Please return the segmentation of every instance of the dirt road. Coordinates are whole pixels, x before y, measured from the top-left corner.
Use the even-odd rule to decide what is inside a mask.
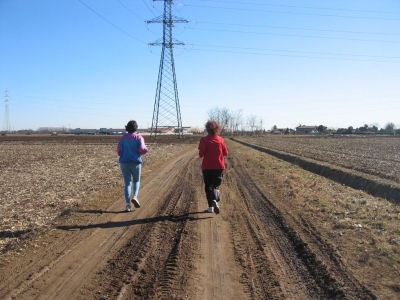
[[[175,158],[164,163],[162,167],[143,179],[139,196],[142,207],[129,213],[124,212],[124,201],[122,195],[105,211],[92,210],[81,213],[91,213],[91,221],[80,224],[54,227],[34,248],[30,249],[16,261],[2,267],[0,282],[0,299],[6,299],[335,299],[376,299],[373,293],[352,275],[335,251],[312,224],[290,213],[290,205],[277,207],[269,195],[259,187],[241,160],[232,153],[227,158],[227,167],[221,192],[221,213],[217,215],[203,212],[206,207],[200,167],[196,146]]]

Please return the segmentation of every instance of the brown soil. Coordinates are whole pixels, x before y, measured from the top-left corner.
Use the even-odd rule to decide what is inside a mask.
[[[400,183],[400,136],[346,136],[324,135],[319,136],[305,135],[287,135],[281,136],[265,135],[258,137],[247,136],[238,138],[241,140],[277,151],[282,151],[297,156],[315,160],[321,162],[327,162],[351,170],[381,178],[396,183]]]
[[[297,145],[299,138],[283,138],[285,143],[279,143],[280,147],[284,144],[287,151],[277,150],[282,148],[276,146],[277,138],[264,137],[258,138],[248,138],[232,139],[244,145],[269,154],[294,164],[306,170],[353,188],[365,191],[374,196],[384,198],[393,203],[400,204],[400,184],[394,179],[400,176],[400,171],[397,165],[398,157],[397,153],[400,152],[400,138],[380,138],[364,139],[364,148],[354,149],[345,154],[333,156],[334,152],[325,150],[324,147],[318,147],[317,144],[326,146],[323,138],[306,138],[308,143],[299,148],[303,151],[296,151]],[[392,156],[384,153],[381,147],[382,159],[386,162],[386,166],[381,163],[378,155],[368,161],[364,159],[373,147],[377,144],[377,140],[381,140],[380,145],[392,144],[392,150],[395,149],[399,152],[392,152]],[[347,164],[350,160],[352,165],[356,165],[363,166],[363,168],[348,168],[349,166],[344,163],[341,156],[347,157]],[[379,175],[371,173],[371,165],[376,169],[381,169]],[[382,173],[385,169],[394,176],[389,180],[386,173]],[[347,138],[346,143],[348,145],[353,138]],[[392,163],[393,167],[387,165]]]
[[[221,190],[221,213],[217,215],[203,212],[206,207],[200,167],[201,162],[197,155],[197,138],[187,145],[146,165],[139,196],[142,207],[125,214],[121,184],[96,192],[96,201],[88,199],[56,218],[41,231],[37,230],[24,239],[24,234],[2,253],[0,277],[0,299],[400,299],[400,274],[397,268],[400,262],[399,232],[400,208],[384,200],[334,182],[264,153],[227,140],[230,154],[227,158],[227,168]],[[16,249],[16,245],[24,243],[23,249]]]

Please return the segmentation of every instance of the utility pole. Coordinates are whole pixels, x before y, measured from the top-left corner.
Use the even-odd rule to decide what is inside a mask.
[[[9,108],[9,94],[8,96],[9,91],[7,90],[6,89],[4,97],[5,101],[5,115],[4,120],[3,131],[6,133],[10,133],[11,125],[10,126]]]
[[[172,28],[174,27],[174,23],[186,23],[189,21],[172,15],[172,6],[173,0],[152,0],[155,1],[164,1],[164,11],[163,15],[147,21],[147,24],[154,23],[163,23],[163,37],[154,42],[149,44],[151,46],[162,45],[162,50],[159,68],[158,80],[154,105],[152,124],[151,131],[151,135],[157,136],[159,130],[171,128],[178,129],[179,137],[183,137],[183,133],[181,116],[176,78],[173,54],[173,45],[185,45],[172,37]]]

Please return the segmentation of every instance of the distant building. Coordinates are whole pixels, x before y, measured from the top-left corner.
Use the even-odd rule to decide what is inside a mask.
[[[83,135],[121,135],[126,133],[127,132],[125,128],[110,128],[90,129],[76,128],[74,129],[70,129],[69,132],[70,134]],[[175,134],[177,130],[173,127],[167,127],[165,128],[158,128],[158,133],[167,134]],[[138,128],[137,132],[141,134],[151,133],[151,128],[146,128],[142,129]],[[188,129],[191,127],[186,127],[182,128],[183,133],[188,134]]]
[[[76,129],[71,129],[70,128],[69,133],[74,134],[91,135],[93,135],[98,134],[98,130],[96,129],[88,129],[78,128],[74,128]]]
[[[168,127],[158,127],[157,130],[157,134],[168,135],[172,135],[179,134],[179,129],[175,127],[170,126]],[[191,127],[182,127],[182,133],[185,134],[193,134],[188,132]],[[151,133],[153,129],[149,128],[148,127],[147,132]],[[155,133],[155,128],[154,131]]]
[[[317,132],[317,126],[305,126],[299,125],[301,126],[296,127],[296,132],[308,134],[309,133],[313,133]]]
[[[283,134],[284,130],[283,128],[277,128],[272,130],[269,132],[272,134]]]

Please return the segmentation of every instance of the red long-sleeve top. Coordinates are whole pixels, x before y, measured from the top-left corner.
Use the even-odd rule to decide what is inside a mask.
[[[228,151],[227,147],[223,138],[217,135],[208,134],[206,137],[201,138],[199,146],[199,158],[203,158],[202,165],[203,170],[215,169],[224,170],[225,168],[224,156],[228,156]]]

